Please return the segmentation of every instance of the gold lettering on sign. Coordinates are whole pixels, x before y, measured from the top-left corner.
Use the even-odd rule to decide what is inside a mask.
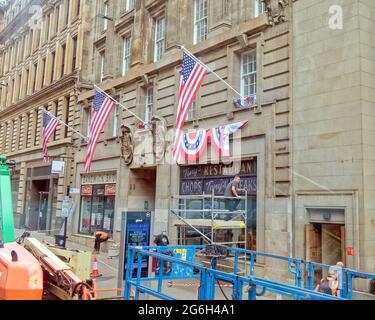
[[[112,183],[116,183],[117,177],[118,176],[114,173],[108,173],[110,174],[105,174],[87,175],[83,175],[82,178],[82,184],[99,184]]]

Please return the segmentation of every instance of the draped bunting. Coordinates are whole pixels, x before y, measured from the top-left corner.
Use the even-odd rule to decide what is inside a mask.
[[[209,129],[209,134],[211,142],[214,148],[219,156],[228,157],[230,156],[230,146],[229,139],[230,135],[241,129],[242,127],[248,123],[248,120],[240,122],[226,125],[215,128]]]
[[[230,144],[229,139],[230,135],[235,133],[248,123],[248,120],[240,122],[221,126],[216,128],[206,129],[200,129],[186,133],[181,134],[180,138],[181,148],[181,154],[185,160],[190,161],[194,161],[198,160],[207,148],[207,146],[209,137],[214,149],[219,156],[226,157],[230,157]]]

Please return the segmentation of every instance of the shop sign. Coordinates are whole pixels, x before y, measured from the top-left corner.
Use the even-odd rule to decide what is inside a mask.
[[[76,194],[80,194],[80,189],[78,188],[71,188],[70,187],[69,192],[71,195]]]
[[[63,161],[52,161],[52,166],[51,173],[54,174],[64,174],[65,168],[65,162]]]
[[[91,185],[83,185],[81,188],[81,196],[92,196],[93,190],[93,186]]]
[[[240,188],[246,189],[249,195],[256,195],[257,191],[256,160],[249,160],[233,164],[230,166],[222,164],[205,165],[184,167],[181,168],[180,195],[193,195],[212,194],[213,191],[215,195],[221,196],[224,195],[226,187],[236,174],[241,177]]]
[[[69,216],[69,197],[67,196],[65,196],[62,203],[61,217],[64,218],[68,218]]]
[[[109,184],[105,185],[105,196],[115,196],[116,194],[116,184]]]
[[[116,173],[108,173],[106,174],[101,174],[83,175],[82,178],[82,184],[105,184],[116,183],[117,177]]]

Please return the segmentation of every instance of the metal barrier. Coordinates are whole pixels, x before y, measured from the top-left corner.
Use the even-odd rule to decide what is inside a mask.
[[[130,247],[126,268],[125,291],[125,299],[129,301],[133,286],[135,290],[135,299],[138,300],[140,293],[145,293],[160,299],[175,300],[175,298],[163,292],[163,282],[178,279],[199,279],[198,300],[215,300],[216,281],[224,281],[232,286],[232,300],[254,300],[268,292],[290,297],[299,300],[348,300],[352,299],[353,278],[358,277],[374,279],[375,275],[342,268],[342,275],[344,279],[341,297],[337,297],[314,291],[315,268],[327,269],[332,266],[302,260],[246,250],[237,248],[226,248],[228,255],[232,253],[233,265],[233,274],[217,270],[217,259],[211,259],[211,267],[206,267],[202,264],[166,255],[165,253],[177,250],[194,250],[194,256],[196,251],[206,248],[206,246],[172,246],[170,247]],[[287,264],[289,272],[294,275],[294,285],[255,276],[255,265],[257,256],[283,261]],[[141,278],[141,266],[143,257],[154,258],[160,261],[160,269],[158,275],[145,278]],[[187,273],[173,274],[168,276],[164,276],[164,265],[167,261],[177,269],[186,270],[195,270],[197,274]],[[240,256],[245,254],[249,257],[250,271],[248,275],[239,275],[239,262]],[[145,284],[153,281],[157,281],[157,288],[153,289]],[[245,291],[248,297],[243,297]],[[306,281],[304,286],[304,277]]]

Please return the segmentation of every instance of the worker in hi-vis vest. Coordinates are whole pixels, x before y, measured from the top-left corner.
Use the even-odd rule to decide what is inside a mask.
[[[98,254],[100,253],[100,244],[105,242],[108,241],[109,237],[109,235],[107,232],[101,231],[97,231],[95,234],[95,240],[94,249],[93,253]]]

